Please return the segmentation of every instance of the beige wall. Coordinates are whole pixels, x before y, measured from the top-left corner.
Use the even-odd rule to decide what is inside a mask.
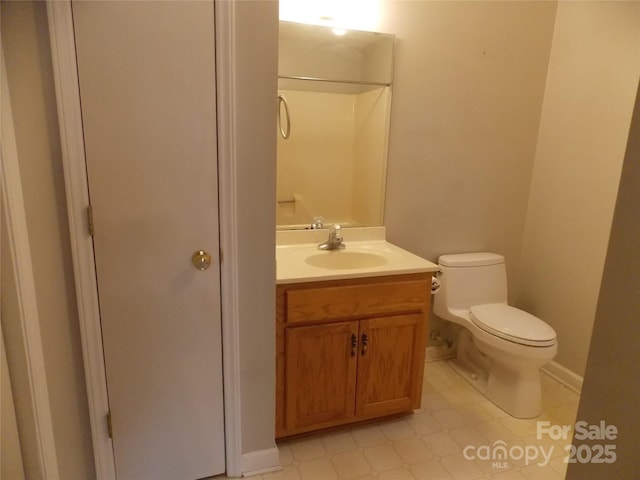
[[[638,411],[640,364],[640,329],[637,324],[640,317],[640,243],[638,239],[638,230],[640,223],[640,89],[638,89],[630,134],[625,157],[604,270],[603,280],[597,307],[582,396],[577,418],[595,426],[602,420],[618,428],[618,438],[613,441],[599,440],[591,443],[615,445],[617,459],[613,464],[582,463],[570,464],[566,478],[570,480],[598,480],[606,478],[621,480],[637,479],[640,466],[638,455],[640,448],[640,418]],[[584,443],[573,440],[576,446]]]
[[[239,264],[238,275],[240,330],[240,375],[243,453],[274,448],[275,424],[275,226],[276,167],[276,122],[278,3],[257,0],[236,2],[236,52],[239,69],[236,79],[237,136],[237,191],[239,202],[237,216]]]
[[[517,291],[517,304],[546,320],[558,333],[559,351],[555,361],[579,375],[583,375],[586,361],[617,191],[640,69],[640,2],[559,2],[530,194]]]
[[[94,477],[94,470],[78,321],[71,260],[65,198],[48,34],[45,2],[2,2],[1,27],[14,122],[34,274],[54,433],[57,446],[57,458],[61,478],[82,480]],[[19,369],[20,361],[9,356],[8,361],[12,380],[26,373]],[[16,403],[27,400],[16,395]],[[13,349],[8,345],[7,351],[10,355]]]
[[[510,286],[514,285],[520,253],[525,220],[556,7],[555,2],[402,2],[388,1],[384,4],[383,31],[397,35],[385,218],[389,240],[432,261],[444,253],[487,250],[505,254],[508,263]],[[434,321],[431,328],[437,328],[440,322]]]
[[[634,95],[640,69],[640,4],[633,2],[545,2],[384,2],[383,32],[397,34],[396,59],[385,220],[390,240],[433,261],[444,252],[493,250],[507,257],[511,301],[548,321],[559,333],[560,349],[555,361],[579,375],[583,374]],[[436,317],[431,328],[447,328]]]

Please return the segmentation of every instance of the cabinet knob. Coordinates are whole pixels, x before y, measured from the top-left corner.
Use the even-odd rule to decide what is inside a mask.
[[[362,334],[362,344],[361,355],[365,355],[367,353],[368,347],[368,338],[367,334]]]
[[[353,358],[356,354],[357,350],[357,337],[355,334],[351,334],[351,355]]]

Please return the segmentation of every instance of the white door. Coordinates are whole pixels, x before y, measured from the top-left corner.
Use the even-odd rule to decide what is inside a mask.
[[[217,184],[215,78],[213,2],[197,1],[96,2],[76,1],[72,2],[89,187],[94,223],[94,242],[106,370],[117,477],[122,480],[196,479],[225,472],[224,448]],[[192,262],[192,256],[198,249],[209,252],[213,260],[211,267],[200,271]]]

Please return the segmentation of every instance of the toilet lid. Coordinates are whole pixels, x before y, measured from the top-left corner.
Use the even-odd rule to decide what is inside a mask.
[[[548,324],[536,317],[526,312],[502,303],[494,303],[474,306],[470,308],[471,319],[478,327],[492,334],[513,342],[533,346],[549,346],[556,343],[556,333]]]

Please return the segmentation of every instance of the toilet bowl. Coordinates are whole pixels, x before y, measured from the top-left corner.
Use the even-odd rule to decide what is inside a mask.
[[[505,260],[500,254],[482,252],[447,255],[442,255],[438,260],[441,269],[438,277],[441,287],[434,300],[434,314],[463,327],[459,338],[457,357],[451,361],[452,367],[491,401],[511,415],[518,418],[532,418],[541,414],[541,399],[540,368],[555,357],[557,350],[556,333],[549,325],[535,316],[507,304],[507,286]]]

